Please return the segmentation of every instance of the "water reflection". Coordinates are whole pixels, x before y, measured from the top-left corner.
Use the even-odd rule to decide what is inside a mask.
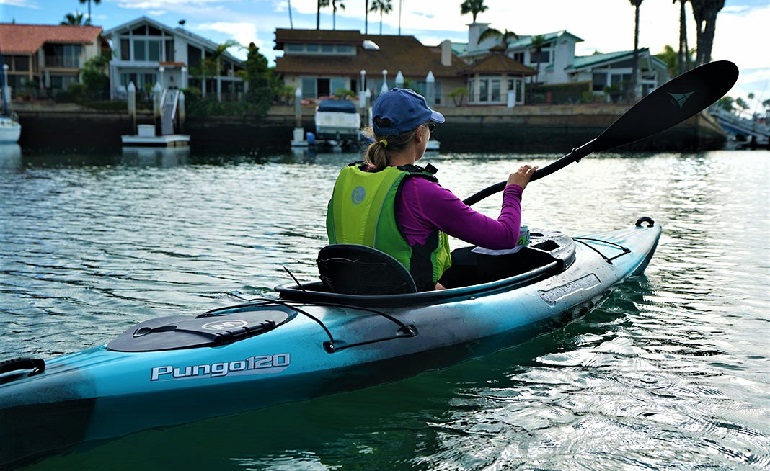
[[[162,148],[154,147],[124,147],[122,151],[122,157],[118,163],[126,166],[143,166],[166,168],[175,167],[181,165],[186,165],[190,156],[190,147],[166,147]]]
[[[0,170],[17,170],[21,168],[22,159],[21,156],[21,147],[17,144],[9,143],[0,144]]]

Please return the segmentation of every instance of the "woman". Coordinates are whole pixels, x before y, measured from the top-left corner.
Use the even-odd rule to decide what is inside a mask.
[[[491,249],[507,249],[515,247],[519,236],[521,221],[521,199],[523,191],[536,169],[528,165],[509,175],[508,183],[503,193],[503,206],[499,217],[495,220],[473,210],[450,191],[440,186],[433,175],[436,169],[429,165],[425,168],[414,165],[423,155],[435,125],[445,122],[444,116],[429,107],[424,97],[411,90],[395,88],[380,95],[373,107],[373,142],[366,151],[365,161],[352,164],[343,169],[337,179],[327,215],[327,231],[331,244],[342,243],[365,245],[376,248],[392,256],[408,269],[420,291],[449,288],[464,284],[462,274],[449,269],[452,263],[447,234],[472,244]]]

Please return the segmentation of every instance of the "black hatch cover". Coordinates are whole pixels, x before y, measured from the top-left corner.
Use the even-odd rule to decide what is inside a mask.
[[[148,320],[131,327],[107,345],[110,350],[129,352],[141,352],[217,346],[227,344],[267,332],[288,320],[290,314],[280,309],[260,309],[236,312],[226,315],[192,317],[183,315],[162,317]]]

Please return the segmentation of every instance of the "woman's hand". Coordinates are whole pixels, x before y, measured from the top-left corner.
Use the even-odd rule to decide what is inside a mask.
[[[527,185],[531,178],[534,174],[538,167],[534,166],[526,165],[522,165],[515,173],[511,173],[508,178],[507,185],[515,184],[525,189]]]

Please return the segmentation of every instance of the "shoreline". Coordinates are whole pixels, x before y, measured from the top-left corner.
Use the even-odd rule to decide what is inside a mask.
[[[441,152],[563,152],[583,144],[596,137],[628,109],[628,105],[606,104],[528,106],[509,108],[501,106],[479,107],[436,107],[448,120],[438,128],[435,137],[441,144]],[[108,113],[81,109],[78,105],[56,105],[44,103],[22,103],[15,106],[23,128],[19,146],[34,151],[118,151],[122,150],[121,135],[134,134],[128,113]],[[226,116],[187,118],[182,133],[190,135],[191,152],[248,153],[288,153],[296,121],[294,106],[273,106],[264,118]],[[617,152],[693,152],[724,149],[727,139],[725,133],[712,117],[704,111],[682,123],[658,134],[618,148]],[[314,132],[314,107],[303,106],[301,122],[305,132]],[[137,116],[137,124],[153,124],[153,116],[150,111]]]

